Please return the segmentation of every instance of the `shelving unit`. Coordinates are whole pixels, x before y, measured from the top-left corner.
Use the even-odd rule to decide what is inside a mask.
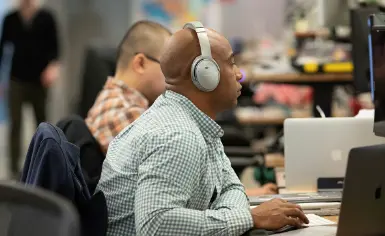
[[[252,65],[245,65],[240,67],[245,71],[245,81],[242,83],[278,83],[297,84],[301,84],[310,86],[314,89],[313,98],[314,102],[313,113],[314,117],[320,117],[320,116],[316,109],[316,105],[320,106],[323,111],[327,117],[331,117],[332,113],[332,96],[334,86],[341,84],[348,84],[353,82],[353,78],[352,74],[348,73],[320,74],[289,73],[283,74],[261,74],[259,75],[252,72]],[[265,122],[274,124],[278,123],[282,123],[282,118],[278,119],[261,119],[261,122]]]

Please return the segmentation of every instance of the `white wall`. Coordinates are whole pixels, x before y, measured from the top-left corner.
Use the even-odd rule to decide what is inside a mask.
[[[62,0],[50,0],[45,2],[45,6],[52,10],[57,23],[61,51],[60,53],[62,68],[59,79],[50,90],[49,97],[49,101],[47,105],[48,114],[48,120],[54,123],[60,119],[68,113],[68,104],[65,98],[66,97],[65,92],[66,84],[68,72],[68,53],[65,48],[68,48],[67,36],[64,30],[67,26],[67,17],[68,17],[65,13],[66,6],[66,2]]]
[[[130,0],[51,0],[46,2],[47,6],[53,8],[56,12],[56,16],[60,24],[61,42],[62,50],[61,48],[63,70],[61,79],[52,90],[52,98],[50,114],[51,120],[55,122],[62,117],[75,111],[75,106],[78,102],[81,82],[81,72],[83,64],[83,57],[86,46],[94,42],[102,44],[116,46],[123,36],[130,25],[131,15]]]
[[[66,13],[67,17],[67,23],[65,32],[68,37],[68,47],[64,50],[68,53],[67,82],[66,93],[71,106],[76,104],[79,97],[81,73],[84,57],[84,51],[87,45],[94,42],[104,45],[111,46],[117,46],[119,42],[124,35],[128,28],[130,23],[129,21],[131,13],[130,10],[131,1],[123,0],[61,0],[67,3]]]
[[[223,4],[222,15],[222,22],[221,27],[224,34],[227,38],[238,37],[243,39],[260,38],[263,34],[267,33],[274,36],[280,36],[284,25],[284,18],[285,16],[284,11],[288,0],[271,0],[267,1],[257,0],[238,0],[233,3]]]

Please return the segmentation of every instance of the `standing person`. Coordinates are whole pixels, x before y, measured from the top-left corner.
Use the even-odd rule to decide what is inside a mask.
[[[17,9],[11,12],[4,18],[0,43],[0,60],[2,57],[4,45],[9,43],[13,44],[14,50],[11,69],[10,80],[9,104],[10,114],[10,144],[11,170],[15,175],[19,171],[18,166],[20,154],[20,142],[21,124],[22,116],[21,111],[23,103],[30,103],[33,107],[37,124],[46,120],[46,108],[47,90],[55,80],[58,74],[58,40],[56,24],[54,18],[50,12],[40,7],[37,0],[20,0],[19,4]]]

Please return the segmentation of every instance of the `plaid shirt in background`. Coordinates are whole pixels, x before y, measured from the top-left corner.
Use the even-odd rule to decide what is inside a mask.
[[[101,146],[102,149],[106,154],[109,144],[120,131],[137,119],[148,107],[148,101],[142,94],[135,90],[128,87],[123,81],[109,77],[103,89],[99,94],[92,108],[91,108],[85,121],[92,134]]]

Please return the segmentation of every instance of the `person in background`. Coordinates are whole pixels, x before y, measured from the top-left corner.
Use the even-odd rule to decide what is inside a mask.
[[[267,195],[271,195],[278,194],[278,188],[276,184],[270,183],[268,183],[258,188],[248,188],[245,190],[247,195],[250,196],[256,196]]]
[[[119,47],[118,51],[116,72],[115,76],[108,79],[102,90],[99,94],[93,106],[88,113],[86,120],[86,124],[95,138],[101,146],[103,152],[106,153],[110,143],[119,132],[138,118],[155,100],[165,89],[165,79],[162,73],[159,63],[159,59],[165,43],[171,35],[170,31],[161,25],[157,23],[149,21],[138,21],[130,28],[124,37]]]
[[[3,21],[0,43],[0,61],[2,58],[5,45],[12,44],[14,49],[11,68],[9,93],[10,123],[10,143],[11,171],[15,174],[19,172],[20,145],[21,124],[22,116],[21,112],[23,103],[30,103],[33,107],[37,124],[46,120],[46,110],[47,90],[58,77],[59,64],[58,60],[59,50],[57,30],[57,26],[54,17],[48,10],[41,8],[36,0],[20,0],[18,8],[6,15]]]
[[[154,104],[132,124],[119,133],[111,143],[103,165],[101,178],[96,188],[105,193],[109,215],[108,235],[240,235],[252,228],[275,230],[287,225],[300,226],[308,221],[300,207],[279,199],[272,200],[250,210],[249,203],[243,186],[231,166],[220,139],[223,134],[221,127],[214,121],[217,114],[235,106],[241,89],[239,81],[242,76],[234,62],[234,58],[230,44],[223,36],[212,30],[207,30],[209,43],[213,57],[218,62],[220,78],[218,86],[212,92],[204,92],[194,85],[191,75],[193,61],[201,52],[196,32],[189,29],[183,29],[171,36],[160,59],[160,65],[166,80],[166,91],[158,97]]]

